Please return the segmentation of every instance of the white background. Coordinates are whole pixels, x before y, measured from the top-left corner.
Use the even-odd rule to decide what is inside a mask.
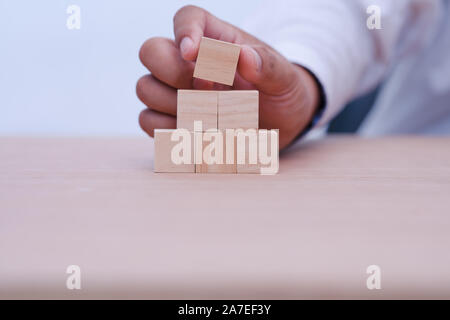
[[[147,39],[154,36],[172,37],[172,18],[176,11],[185,4],[194,4],[205,8],[221,18],[240,26],[261,1],[255,0],[229,0],[225,1],[209,0],[198,1],[166,0],[40,0],[0,0],[0,135],[40,135],[97,136],[142,135],[137,120],[139,112],[144,107],[135,96],[135,86],[137,79],[147,71],[139,62],[138,53],[141,44]],[[66,26],[67,15],[66,10],[71,3],[81,7],[81,30],[68,30]]]

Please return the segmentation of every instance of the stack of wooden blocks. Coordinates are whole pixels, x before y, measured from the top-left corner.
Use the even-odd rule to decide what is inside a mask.
[[[177,143],[171,138],[175,130],[154,129],[155,155],[154,168],[155,172],[180,173],[260,173],[261,163],[249,160],[249,148],[244,140],[245,163],[238,164],[237,157],[238,144],[243,142],[238,142],[235,134],[231,139],[227,133],[232,129],[245,131],[254,129],[256,139],[258,139],[259,125],[259,91],[212,91],[190,90],[178,90],[177,111],[177,129],[185,129],[191,134],[191,163],[174,164],[171,158],[171,151]],[[201,43],[193,77],[232,86],[233,84],[241,48],[237,45],[203,37]],[[211,164],[207,159],[208,153],[201,151],[208,147],[212,140],[205,137],[212,133],[216,139],[221,138],[219,145],[223,146],[223,161]],[[199,144],[203,144],[201,148],[197,148]],[[235,158],[230,161],[230,155]],[[232,146],[233,150],[226,150]]]

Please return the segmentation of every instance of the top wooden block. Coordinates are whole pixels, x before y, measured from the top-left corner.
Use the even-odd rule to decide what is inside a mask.
[[[239,45],[216,40],[203,37],[200,44],[200,47],[194,72],[194,77],[227,85],[232,86],[234,81],[238,61],[241,48]]]

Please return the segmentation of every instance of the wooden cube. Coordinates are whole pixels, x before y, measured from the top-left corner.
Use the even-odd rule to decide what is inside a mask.
[[[237,130],[236,136],[237,144],[237,174],[262,174],[269,175],[278,173],[279,163],[279,130]],[[272,140],[274,144],[272,149]],[[244,163],[241,162],[244,158]]]
[[[198,173],[237,174],[236,149],[236,138],[232,129],[228,136],[226,131],[217,131],[213,132],[209,132],[203,133],[202,142],[203,142],[202,159],[201,164],[196,164],[196,172]],[[211,164],[215,157],[221,159],[222,164],[216,164],[218,163]],[[220,152],[217,155],[216,152]]]
[[[194,77],[197,78],[211,81],[227,85],[232,86],[234,81],[236,71],[241,47],[238,45],[203,37],[201,41],[194,72]]]
[[[217,120],[218,96],[216,91],[185,90],[178,90],[177,111],[177,129],[186,129],[190,131],[194,131],[194,121],[202,121],[203,132],[209,129],[217,129]]]
[[[186,130],[172,130],[155,129],[154,140],[154,171],[158,173],[195,173],[194,152],[194,144],[193,133]],[[186,158],[182,160],[187,160],[188,164],[177,164],[172,161],[172,153],[176,153],[177,158]],[[190,154],[184,154],[184,150],[188,150],[190,147]],[[187,147],[181,149],[181,143]],[[185,134],[178,134],[183,131]]]
[[[219,91],[218,96],[218,130],[231,129],[255,129],[259,128],[259,91]]]
[[[241,174],[246,173],[256,174],[260,173],[260,166],[258,162],[258,129],[249,129],[245,130],[241,129],[236,130],[237,152],[237,173]]]

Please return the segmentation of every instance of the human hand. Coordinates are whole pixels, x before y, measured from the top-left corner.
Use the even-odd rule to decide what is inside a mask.
[[[175,41],[163,38],[151,38],[142,45],[139,55],[141,61],[151,74],[143,76],[137,83],[137,96],[148,108],[142,111],[139,118],[140,127],[152,137],[155,129],[169,129],[176,128],[177,101],[177,89],[215,90],[230,89],[230,87],[192,78],[201,38],[203,36],[242,45],[233,90],[260,90],[260,129],[280,129],[280,149],[287,147],[311,121],[320,100],[319,87],[312,75],[302,67],[291,63],[271,47],[247,33],[217,18],[203,9],[193,6],[187,6],[180,9],[174,17],[174,25]]]

